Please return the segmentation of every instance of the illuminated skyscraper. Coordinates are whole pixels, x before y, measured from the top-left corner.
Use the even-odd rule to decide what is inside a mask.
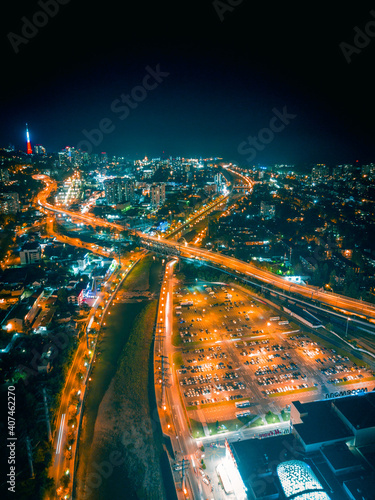
[[[153,184],[151,187],[151,204],[152,208],[157,208],[162,205],[165,201],[166,196],[165,195],[165,184],[161,183],[162,184]]]
[[[122,178],[113,178],[105,181],[104,184],[105,195],[108,205],[116,205],[125,202],[133,200],[134,190],[134,183]]]
[[[27,147],[27,154],[32,154],[32,150],[30,140],[28,128],[27,122],[26,124],[26,131]]]

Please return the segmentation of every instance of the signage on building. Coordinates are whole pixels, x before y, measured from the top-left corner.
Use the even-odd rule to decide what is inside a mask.
[[[356,389],[343,391],[326,394],[325,398],[327,399],[331,399],[345,396],[352,395],[362,394],[366,392],[367,392],[367,387],[363,388]]]

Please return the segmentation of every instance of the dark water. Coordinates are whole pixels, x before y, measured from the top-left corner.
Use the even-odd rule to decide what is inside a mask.
[[[80,443],[79,456],[81,461],[89,457],[87,452],[92,444],[95,424],[100,404],[117,370],[118,365],[132,329],[134,321],[141,311],[149,304],[149,300],[141,300],[140,302],[118,303],[111,307],[111,315],[107,315],[106,320],[107,328],[98,347],[98,352],[102,353],[98,357],[92,375],[92,385],[87,396],[85,406],[85,431],[83,435],[84,439]],[[131,492],[131,478],[125,478],[120,472],[121,468],[115,467],[107,480],[103,480],[98,490],[92,492],[95,498],[99,492],[98,498],[109,499],[115,498],[134,499],[138,498],[135,492]],[[149,276],[149,290],[154,293],[159,293],[162,267],[161,260],[152,261]],[[174,489],[168,464],[163,456],[161,466],[167,491]],[[145,394],[145,398],[150,398],[151,413],[154,409],[152,378],[150,376],[150,387],[149,394]],[[82,469],[79,463],[78,478]],[[167,495],[167,498],[175,498],[172,496]],[[86,469],[90,470],[90,463]],[[134,288],[138,288],[135,283]]]
[[[107,330],[97,348],[98,353],[91,376],[92,384],[86,398],[84,413],[86,420],[86,433],[85,448],[91,445],[97,413],[101,402],[106,392],[117,369],[117,364],[129,337],[134,320],[144,307],[146,301],[141,302],[118,304],[114,305],[111,309],[111,315],[106,317]]]

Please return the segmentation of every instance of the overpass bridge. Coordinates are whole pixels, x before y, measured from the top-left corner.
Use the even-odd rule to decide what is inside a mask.
[[[222,254],[197,247],[187,243],[183,244],[173,241],[144,235],[139,235],[141,245],[152,251],[165,255],[171,255],[182,258],[203,261],[225,271],[227,270],[237,274],[247,279],[255,280],[257,282],[262,283],[270,289],[277,289],[283,293],[294,294],[310,302],[320,303],[339,311],[348,312],[370,320],[375,324],[375,305],[359,300],[332,293],[307,285],[291,283],[283,278],[272,273],[256,267],[250,263],[246,263],[235,258]]]
[[[250,190],[250,189],[249,185],[241,184],[235,184],[237,185],[233,185],[232,188],[233,191],[242,192],[249,192]]]

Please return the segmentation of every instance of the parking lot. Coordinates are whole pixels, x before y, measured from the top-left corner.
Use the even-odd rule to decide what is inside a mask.
[[[359,366],[349,359],[322,345],[296,324],[290,324],[287,319],[251,295],[225,284],[198,284],[180,287],[174,294],[174,330],[173,342],[176,347],[175,361],[182,398],[190,419],[201,423],[202,431],[206,434],[222,429],[234,430],[246,424],[270,423],[265,417],[269,412],[278,416],[280,420],[288,418],[288,407],[291,401],[298,399],[302,401],[321,399],[328,392],[350,388],[350,384],[365,382],[372,384],[373,374],[363,366]]]

